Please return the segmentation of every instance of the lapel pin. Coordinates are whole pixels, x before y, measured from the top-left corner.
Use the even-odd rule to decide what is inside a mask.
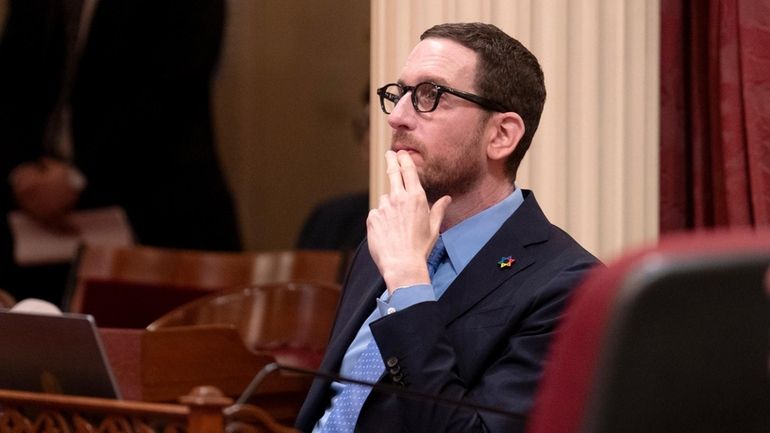
[[[516,259],[511,256],[506,256],[508,257],[503,257],[496,263],[499,265],[500,269],[507,268],[505,267],[511,268],[512,266],[516,261]]]

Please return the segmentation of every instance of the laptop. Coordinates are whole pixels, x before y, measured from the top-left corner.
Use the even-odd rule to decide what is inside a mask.
[[[92,316],[83,314],[65,313],[58,315],[50,315],[22,312],[0,311],[0,388],[4,389],[118,399],[120,395],[113,373],[107,359]]]

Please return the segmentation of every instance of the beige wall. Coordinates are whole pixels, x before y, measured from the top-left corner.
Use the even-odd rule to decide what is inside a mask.
[[[360,110],[362,90],[369,79],[369,3],[361,0],[287,0],[275,1],[229,0],[228,23],[223,55],[216,87],[216,118],[221,158],[237,201],[245,246],[254,250],[289,248],[295,241],[301,221],[318,201],[340,193],[366,189],[368,181],[367,168],[361,160],[351,133],[350,120]]]

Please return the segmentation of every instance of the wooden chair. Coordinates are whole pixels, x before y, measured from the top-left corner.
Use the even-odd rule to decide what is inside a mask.
[[[167,249],[142,246],[113,248],[101,246],[86,246],[81,250],[74,268],[70,300],[65,307],[67,311],[92,314],[100,326],[142,328],[171,309],[207,294],[246,285],[295,280],[305,280],[335,283],[340,281],[343,264],[342,252],[308,250],[234,253]]]
[[[239,332],[248,349],[270,353],[279,363],[299,367],[314,369],[319,366],[331,331],[340,294],[340,285],[331,283],[287,282],[257,285],[210,295],[177,308],[157,319],[147,327],[149,331],[173,327],[217,324],[232,326]]]
[[[247,384],[269,363],[276,362],[282,365],[314,370],[319,367],[329,338],[340,294],[340,286],[336,284],[289,282],[258,285],[207,296],[172,310],[149,325],[143,343],[143,364],[148,366],[142,374],[143,394],[146,398],[164,398],[189,387],[202,378],[226,390],[227,395],[237,396],[244,392]],[[275,418],[284,423],[292,423],[308,391],[313,378],[307,375],[289,374],[272,374],[263,381],[248,401],[264,407]],[[240,340],[236,345],[228,335],[228,330]],[[162,366],[177,365],[172,371]]]
[[[180,398],[180,404],[150,403],[14,391],[0,390],[0,433],[39,432],[66,432],[81,433],[104,432],[148,433],[297,433],[295,429],[278,424],[269,415],[259,408],[251,405],[232,405],[232,400],[223,396],[215,387],[200,387]]]

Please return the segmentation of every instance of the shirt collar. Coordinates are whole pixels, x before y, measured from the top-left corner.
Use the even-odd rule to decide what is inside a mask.
[[[503,224],[518,208],[523,202],[523,195],[520,189],[516,188],[510,195],[500,202],[457,224],[441,234],[449,258],[455,273],[459,274],[470,261],[498,230]]]

